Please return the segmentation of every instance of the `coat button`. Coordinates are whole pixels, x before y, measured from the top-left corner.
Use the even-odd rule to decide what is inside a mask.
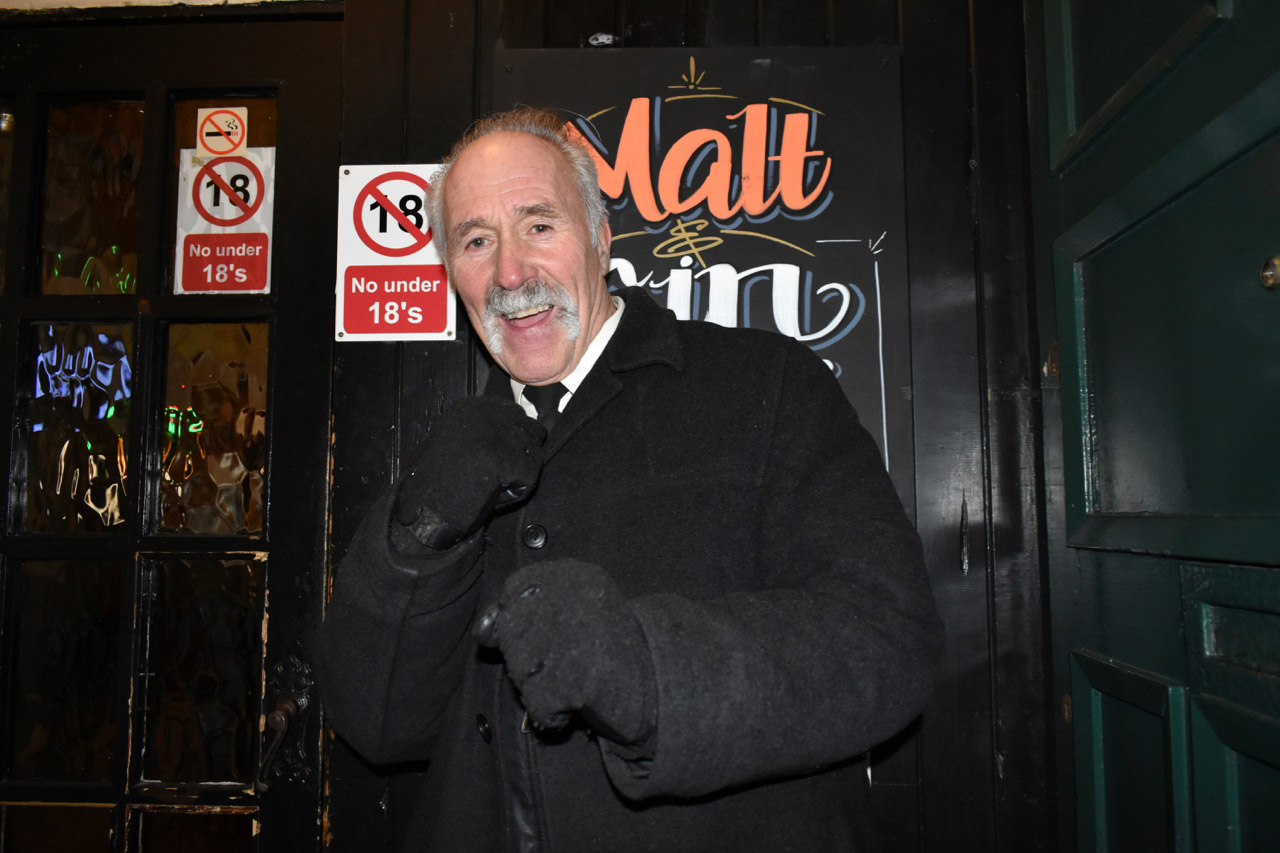
[[[491,725],[487,719],[483,714],[478,714],[476,718],[478,731],[484,742],[489,743],[492,738],[492,729]]]
[[[545,545],[547,537],[547,531],[542,525],[536,524],[530,524],[523,529],[522,534],[522,541],[525,546],[532,549],[537,549],[541,548]]]

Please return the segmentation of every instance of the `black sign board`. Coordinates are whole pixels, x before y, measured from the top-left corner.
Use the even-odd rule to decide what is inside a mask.
[[[896,48],[869,47],[832,50],[774,49],[500,50],[495,71],[494,109],[526,104],[559,109],[595,151],[613,233],[611,285],[642,285],[681,318],[772,330],[803,341],[828,363],[884,453],[887,466],[908,508],[914,503],[909,327],[899,66]]]

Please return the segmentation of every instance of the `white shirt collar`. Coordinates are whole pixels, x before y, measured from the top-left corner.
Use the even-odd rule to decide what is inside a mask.
[[[579,363],[570,374],[560,381],[568,391],[559,401],[558,410],[563,411],[566,405],[599,358],[616,330],[625,306],[623,301],[618,295],[610,295],[616,310],[605,322],[588,347]],[[536,417],[536,411],[531,403],[523,398],[524,384],[511,377],[510,383],[514,398],[530,417]]]

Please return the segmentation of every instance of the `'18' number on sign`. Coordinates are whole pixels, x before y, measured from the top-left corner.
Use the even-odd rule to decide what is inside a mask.
[[[373,324],[381,324],[394,325],[400,322],[403,316],[410,324],[419,324],[423,322],[422,309],[418,306],[407,307],[407,302],[395,302],[389,301],[384,303],[375,302],[368,306],[373,315]]]
[[[423,230],[424,220],[422,212],[423,200],[419,195],[410,194],[401,197],[398,204],[401,213],[412,222],[417,229]],[[378,212],[379,218],[379,233],[386,233],[388,228],[388,210],[376,200],[369,204],[369,210]],[[407,233],[407,229],[403,225],[399,225],[400,230]]]
[[[249,204],[249,191],[250,175],[241,173],[230,176],[230,187],[236,194],[240,196],[245,204]],[[211,207],[220,207],[222,193],[221,186],[213,180],[205,182],[205,187],[213,189],[213,199]]]

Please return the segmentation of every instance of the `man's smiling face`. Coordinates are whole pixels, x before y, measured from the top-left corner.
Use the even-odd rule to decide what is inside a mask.
[[[474,326],[496,362],[514,378],[526,384],[542,385],[558,381],[570,374],[614,308],[602,276],[607,270],[610,231],[604,223],[594,246],[572,169],[551,143],[527,134],[500,131],[480,138],[468,146],[451,166],[444,187],[444,216],[452,281]]]

